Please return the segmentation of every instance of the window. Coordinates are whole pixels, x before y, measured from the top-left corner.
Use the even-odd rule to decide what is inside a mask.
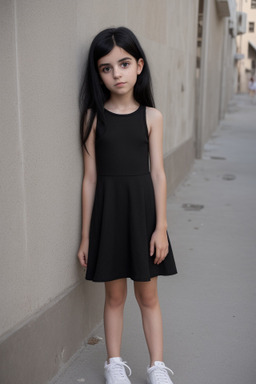
[[[256,60],[252,60],[251,63],[251,75],[254,76],[255,74],[255,70]]]
[[[251,0],[251,8],[252,8],[256,9],[256,0]]]
[[[255,23],[253,22],[249,22],[249,32],[254,32],[255,28]]]

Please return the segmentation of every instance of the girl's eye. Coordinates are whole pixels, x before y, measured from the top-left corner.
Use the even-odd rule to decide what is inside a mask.
[[[129,62],[124,62],[120,65],[124,68],[125,68],[129,66]]]
[[[110,72],[111,68],[109,67],[103,67],[102,71],[103,73],[107,73]]]

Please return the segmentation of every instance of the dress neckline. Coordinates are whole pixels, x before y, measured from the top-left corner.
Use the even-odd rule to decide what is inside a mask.
[[[107,110],[109,109],[104,108],[104,112],[105,110],[106,112],[116,116],[129,116],[134,114],[139,111],[142,106],[140,104],[139,107],[134,111],[129,113],[123,114],[114,113],[114,112]]]

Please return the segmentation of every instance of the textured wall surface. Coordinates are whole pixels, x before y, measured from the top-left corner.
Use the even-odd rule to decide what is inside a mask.
[[[201,155],[203,147],[217,127],[220,121],[224,116],[230,99],[234,93],[234,78],[236,71],[234,58],[235,42],[235,38],[230,35],[229,30],[228,18],[220,15],[217,10],[216,1],[205,0],[203,14],[203,40],[201,58],[200,76],[199,80],[198,107],[197,146],[197,155]],[[235,11],[235,4],[234,0],[230,0],[230,15],[233,19]]]
[[[1,289],[1,334],[39,309],[64,290],[79,281],[78,267],[74,261],[79,237],[80,184],[82,173],[82,167],[77,130],[78,117],[77,100],[77,53],[75,36],[76,32],[76,8],[67,1],[60,2],[22,1],[16,2],[1,2],[1,17],[4,21],[5,25],[1,38],[5,46],[4,66],[1,66],[1,78],[9,83],[4,85],[5,91],[1,114],[4,132],[1,152],[5,165],[2,176],[3,184],[1,227],[3,238]]]
[[[206,80],[204,85],[205,89],[204,100],[204,112],[203,129],[203,137],[202,142],[205,143],[218,125],[219,119],[219,102],[221,94],[220,90],[221,88],[222,55],[224,35],[224,27],[225,25],[224,20],[218,17],[217,10],[215,2],[209,1],[209,15],[208,34],[209,38],[207,42],[207,54],[205,58],[206,62],[207,70]]]
[[[96,33],[105,27],[125,25],[134,30],[147,54],[151,67],[157,106],[165,115],[164,150],[165,156],[193,136],[194,104],[194,82],[197,12],[197,1],[173,1],[161,0],[157,2],[152,0],[128,1],[111,0],[106,3],[98,0],[62,0],[46,1],[33,0],[3,1],[1,3],[1,49],[5,54],[1,56],[1,89],[5,91],[1,96],[1,159],[3,167],[1,193],[1,233],[3,237],[1,256],[2,260],[0,290],[1,305],[0,334],[3,334],[27,319],[67,289],[83,280],[76,258],[80,235],[80,201],[82,170],[82,162],[79,146],[78,123],[78,92],[82,66],[91,40]]]

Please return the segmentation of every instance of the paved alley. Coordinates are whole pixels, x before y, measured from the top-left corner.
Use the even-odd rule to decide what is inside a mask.
[[[181,184],[167,202],[169,232],[178,269],[177,276],[159,277],[159,291],[164,323],[165,363],[174,371],[173,384],[256,384],[256,106],[247,95],[236,95],[230,106],[230,111],[205,147],[202,160],[196,160],[189,176]],[[131,384],[146,384],[145,374],[148,363],[148,354],[143,334],[139,310],[133,295],[133,285],[129,280],[129,291],[126,305],[122,356],[132,369]],[[102,338],[96,345],[87,345],[79,351],[68,366],[53,380],[50,384],[104,384],[103,367],[106,357],[102,324],[93,335]]]

